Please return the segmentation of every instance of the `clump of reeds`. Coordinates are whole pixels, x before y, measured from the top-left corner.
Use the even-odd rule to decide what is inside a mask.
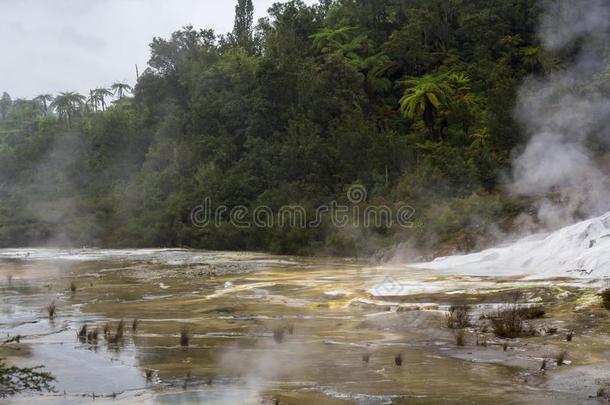
[[[57,309],[55,304],[53,300],[46,308],[46,309],[48,316],[49,319],[52,320],[55,318],[56,314],[56,309]]]
[[[445,323],[448,328],[453,329],[462,329],[470,326],[470,308],[464,304],[460,306],[454,306],[450,307],[449,312],[445,318]]]
[[[97,327],[92,330],[90,330],[87,334],[87,341],[89,344],[93,344],[96,345],[98,341],[99,335],[99,330]]]
[[[180,345],[183,347],[187,347],[189,346],[190,336],[190,332],[187,326],[183,326],[181,329],[180,334]]]
[[[109,333],[106,338],[108,344],[111,345],[117,345],[120,341],[121,338],[120,338],[118,334],[115,334]]]
[[[273,332],[273,337],[275,342],[279,344],[283,342],[284,338],[284,330],[281,328],[275,328]]]
[[[124,330],[125,324],[124,320],[121,319],[118,323],[117,326],[117,330],[116,335],[118,339],[119,339],[123,338],[124,334]]]
[[[597,391],[596,397],[599,399],[608,400],[610,400],[610,386],[608,385],[603,385],[605,386],[600,386]]]
[[[463,329],[459,329],[455,334],[455,342],[456,346],[465,346],[465,334]]]
[[[556,357],[556,362],[557,366],[561,366],[565,364],[566,356],[567,358],[567,353],[566,351],[562,351],[558,353]]]
[[[77,333],[77,336],[80,342],[83,343],[86,341],[87,334],[87,330],[88,328],[86,323],[84,324],[83,324]]]
[[[494,333],[497,337],[504,338],[514,338],[524,336],[530,336],[534,335],[534,331],[525,324],[516,305],[513,305],[505,309],[499,310],[496,314],[491,317],[491,321]]]

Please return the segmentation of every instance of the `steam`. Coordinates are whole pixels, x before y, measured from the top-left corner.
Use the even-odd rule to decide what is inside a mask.
[[[513,162],[513,178],[512,191],[520,195],[536,197],[538,221],[546,228],[556,228],[586,217],[594,216],[610,210],[610,182],[592,152],[595,144],[610,145],[610,77],[608,73],[610,43],[607,38],[610,31],[610,2],[603,0],[591,0],[580,2],[561,0],[552,4],[542,17],[540,36],[543,45],[550,54],[569,51],[577,45],[578,52],[561,71],[544,78],[531,78],[526,81],[520,91],[516,113],[518,121],[525,127],[530,139],[524,150]]]
[[[260,342],[247,350],[242,349],[236,347],[226,351],[221,359],[221,368],[231,375],[236,375],[240,377],[241,384],[235,387],[240,393],[240,403],[256,404],[261,402],[268,390],[273,388],[274,383],[289,378],[305,367],[308,356],[307,350],[302,343],[294,341],[288,341],[279,345],[269,346],[268,342]],[[232,395],[229,391],[220,403],[231,403],[236,401],[230,399]]]

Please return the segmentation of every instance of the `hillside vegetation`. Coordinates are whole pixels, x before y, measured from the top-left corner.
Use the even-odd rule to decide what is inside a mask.
[[[0,246],[51,244],[112,247],[184,246],[211,249],[265,250],[279,253],[365,255],[404,241],[424,250],[468,250],[489,239],[490,229],[507,227],[518,214],[528,209],[529,202],[503,193],[502,179],[510,173],[511,153],[522,145],[527,136],[512,117],[518,89],[527,76],[550,74],[571,54],[548,55],[538,43],[536,32],[541,1],[524,0],[327,0],[311,7],[297,0],[271,6],[267,17],[253,24],[251,1],[238,0],[234,32],[224,35],[191,27],[182,28],[166,39],[156,38],[151,42],[149,66],[132,87],[119,82],[111,89],[99,88],[84,96],[72,92],[13,100],[5,93],[0,102]],[[415,210],[414,226],[335,227],[325,218],[320,226],[298,227],[285,226],[238,228],[225,221],[218,227],[194,227],[190,212],[207,197],[216,205],[255,207],[265,205],[276,211],[283,205],[301,205],[311,212],[330,201],[347,202],[346,190],[355,183],[366,187],[368,203],[378,205],[410,204]]]

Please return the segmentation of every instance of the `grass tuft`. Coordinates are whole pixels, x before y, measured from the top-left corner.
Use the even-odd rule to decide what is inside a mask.
[[[403,360],[402,353],[399,353],[395,356],[394,361],[396,366],[401,367],[403,363]]]

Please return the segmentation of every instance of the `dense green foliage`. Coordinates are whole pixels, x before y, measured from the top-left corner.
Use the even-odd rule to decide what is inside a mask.
[[[443,244],[469,250],[491,222],[515,217],[524,207],[502,194],[499,180],[510,167],[509,153],[523,141],[522,132],[512,118],[517,89],[526,76],[552,70],[556,63],[538,47],[535,31],[540,10],[535,0],[326,0],[312,7],[296,0],[270,7],[268,16],[252,28],[251,1],[239,1],[234,32],[224,36],[186,26],[168,39],[153,39],[149,67],[140,77],[130,97],[125,83],[114,85],[117,98],[111,105],[107,89],[92,90],[90,99],[70,92],[51,98],[11,101],[7,94],[0,102],[0,246],[50,243],[105,246],[187,246],[200,248],[268,250],[283,253],[365,254],[407,239],[419,247],[435,248]],[[310,211],[333,200],[345,203],[348,186],[359,183],[367,187],[369,203],[392,206],[402,201],[416,208],[415,228],[378,227],[374,229],[336,228],[323,221],[322,226],[307,228],[284,227],[239,229],[225,222],[220,227],[196,228],[190,223],[190,211],[209,196],[215,204],[252,207],[263,204],[275,210],[286,204],[301,204]]]

